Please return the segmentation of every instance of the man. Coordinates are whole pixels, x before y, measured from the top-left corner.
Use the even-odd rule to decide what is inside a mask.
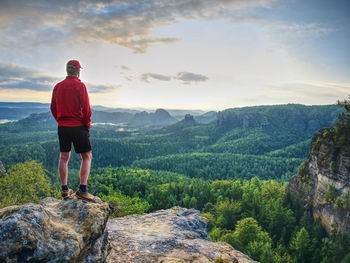
[[[87,182],[90,170],[92,155],[91,151],[92,149],[89,138],[89,134],[91,118],[91,112],[88,94],[86,87],[79,79],[81,66],[78,60],[71,60],[66,64],[67,77],[62,81],[55,85],[52,95],[51,104],[51,111],[58,124],[58,133],[60,148],[60,155],[58,169],[62,186],[61,194],[64,200],[73,194],[73,190],[68,188],[67,184],[68,170],[68,164],[71,152],[71,146],[73,142],[75,153],[79,153],[82,159],[80,169],[80,186],[75,195],[76,197],[87,200],[91,200],[95,197],[88,193]]]

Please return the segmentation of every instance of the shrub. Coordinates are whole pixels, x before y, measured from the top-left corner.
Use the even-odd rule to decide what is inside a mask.
[[[144,201],[137,197],[130,197],[122,194],[122,193],[114,191],[110,186],[108,189],[108,195],[101,195],[101,199],[106,202],[108,202],[112,210],[112,214],[110,216],[111,218],[115,217],[119,217],[131,214],[142,214],[148,211],[150,207],[150,204],[146,201]]]
[[[42,164],[34,161],[27,161],[25,162],[12,165],[8,172],[8,174],[0,178],[0,208],[13,205],[21,205],[30,202],[37,203],[44,198],[48,196],[58,196],[57,190],[56,193],[51,187],[47,178],[45,171],[42,166]]]
[[[336,173],[338,169],[336,162],[332,161],[330,164],[330,166],[332,173]]]
[[[348,192],[343,193],[341,196],[336,199],[336,205],[340,208],[350,211],[350,191],[346,191]]]
[[[334,203],[337,196],[337,190],[334,185],[328,185],[327,191],[324,197],[325,201],[329,203]]]
[[[300,177],[300,181],[303,183],[310,183],[311,177],[310,173],[309,172],[308,166],[308,162],[309,161],[305,160],[302,165],[298,168],[298,173]]]

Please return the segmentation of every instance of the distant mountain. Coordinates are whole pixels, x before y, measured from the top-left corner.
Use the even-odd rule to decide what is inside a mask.
[[[145,108],[141,107],[131,108],[122,108],[118,107],[118,108],[107,107],[100,105],[91,106],[93,110],[108,112],[126,112],[135,114],[136,113],[146,112],[149,113],[155,113],[158,109]],[[172,117],[174,117],[179,120],[183,119],[186,114],[190,114],[194,116],[197,116],[205,114],[205,111],[201,110],[193,110],[173,109],[168,109],[164,108],[164,110],[168,112]]]
[[[39,130],[42,131],[50,130],[54,129],[58,126],[57,125],[56,121],[52,115],[51,112],[45,112],[41,113],[33,113],[29,116],[18,121],[12,123],[11,128],[12,132],[30,132]]]
[[[134,115],[134,114],[127,112],[107,112],[103,111],[93,110],[92,113],[92,122],[95,123],[111,123],[115,124],[122,123],[127,123],[131,121]]]
[[[217,125],[224,130],[228,130],[234,128],[241,128],[245,129],[252,128],[280,128],[287,129],[291,131],[309,131],[313,133],[322,127],[329,127],[333,126],[338,114],[344,110],[340,107],[335,105],[323,105],[309,106],[298,104],[289,104],[285,105],[259,106],[249,107],[228,109],[218,112],[218,116]]]
[[[139,123],[144,123],[151,126],[156,125],[168,125],[174,123],[174,119],[179,120],[183,119],[186,114],[190,114],[194,116],[202,116],[197,120],[202,123],[207,123],[213,118],[212,113],[206,113],[202,110],[163,109],[171,116],[159,115],[158,109],[134,108],[117,108],[107,107],[100,105],[95,105],[90,107],[98,116],[96,118],[96,122],[109,122],[105,119],[109,116],[114,120],[110,123],[116,123],[125,122],[129,119],[130,115],[124,115],[120,113],[128,113],[133,115],[137,113],[143,113],[139,116],[144,116],[143,111],[151,115],[145,118],[147,119],[143,121],[143,117],[136,117],[131,124],[139,126]],[[34,113],[41,113],[50,111],[50,103],[24,102],[0,102],[0,120],[6,119],[7,120],[17,120],[25,118]],[[112,115],[104,114],[101,112],[108,113],[119,113],[116,115]],[[152,114],[156,114],[154,119]]]
[[[0,102],[0,119],[14,120],[18,120],[29,116],[30,114],[35,113],[40,113],[49,111],[50,105],[51,104],[45,103],[44,103],[22,102]]]
[[[178,121],[177,120],[169,114],[170,113],[163,109],[158,109],[153,113],[149,113],[145,111],[137,113],[134,116],[130,121],[129,124],[132,126],[164,126],[172,124]]]
[[[296,104],[290,104],[286,105],[259,106],[228,109],[219,112],[211,111],[195,117],[191,114],[186,114],[180,122],[165,109],[158,109],[154,112],[147,112],[145,111],[133,113],[127,112],[109,112],[93,110],[92,117],[92,122],[95,123],[123,124],[132,128],[137,128],[166,127],[166,131],[186,129],[185,135],[188,127],[193,126],[210,125],[214,130],[210,131],[213,141],[216,136],[220,136],[224,133],[228,132],[226,136],[205,150],[210,151],[218,152],[227,151],[237,153],[244,149],[249,149],[248,153],[255,154],[263,152],[256,147],[251,148],[257,141],[259,137],[259,145],[277,144],[276,147],[266,147],[274,151],[307,140],[316,131],[320,128],[333,126],[338,114],[342,111],[341,107],[334,105],[308,106]],[[14,119],[19,118],[24,115],[29,118],[20,121],[19,124],[13,124],[12,127],[16,129],[21,127],[25,129],[25,126],[36,128],[34,127],[40,123],[46,128],[50,127],[50,123],[56,124],[49,110],[49,104],[37,103],[6,103],[2,102],[0,105],[0,112],[3,119]],[[248,136],[246,140],[237,140],[241,137]],[[279,145],[278,141],[289,142],[289,143]],[[296,151],[301,147],[304,148],[304,145],[298,145]],[[207,136],[206,132],[202,132],[201,136]],[[182,114],[186,111],[180,110],[177,112]],[[301,133],[299,138],[296,134]],[[31,113],[35,115],[27,116]]]
[[[191,114],[189,115],[197,116],[201,115],[205,113],[205,111],[201,110],[191,110],[173,109],[166,109],[169,113],[170,114],[177,119],[180,120],[184,118],[186,114]]]
[[[0,102],[0,107],[20,108],[48,108],[50,107],[50,103],[46,103],[30,102]]]
[[[99,105],[95,105],[97,106],[91,106],[91,109],[95,111],[110,112],[120,112],[118,113],[124,112],[134,114],[140,112],[139,110],[124,108],[112,108]]]
[[[200,124],[198,123],[197,123],[192,115],[188,114],[186,114],[184,118],[180,121],[176,122],[176,123],[169,126],[165,127],[162,129],[163,131],[172,132],[178,132],[180,131],[185,133],[183,134],[186,134],[185,130],[190,127],[195,126]]]
[[[214,111],[211,111],[207,112],[201,115],[197,116],[194,117],[194,118],[197,122],[207,124],[217,120],[218,116],[218,112]]]
[[[122,124],[133,127],[137,128],[158,126],[159,127],[173,124],[177,122],[177,120],[169,114],[166,110],[162,109],[158,109],[153,113],[149,113],[145,111],[141,112],[138,112],[134,114],[126,112],[106,112],[102,111],[92,110],[92,124]],[[30,130],[38,128],[38,125],[42,126],[46,128],[49,127],[53,128],[57,126],[56,122],[53,117],[50,111],[48,111],[41,113],[33,113],[29,116],[20,120],[12,125],[13,128],[18,129]]]

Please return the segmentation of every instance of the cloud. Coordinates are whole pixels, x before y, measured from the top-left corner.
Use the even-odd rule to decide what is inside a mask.
[[[127,76],[123,75],[123,77],[126,81],[130,82],[133,81],[134,77],[130,76]]]
[[[187,72],[180,72],[178,73],[177,74],[176,79],[183,81],[184,84],[189,84],[191,82],[203,82],[208,80],[208,77],[204,76],[204,75]]]
[[[0,62],[0,89],[13,90],[22,90],[45,91],[51,91],[56,83],[57,83],[63,79],[55,77],[46,75],[38,70],[31,68],[18,66],[13,64]],[[97,85],[99,84],[85,83],[89,93],[102,93],[114,90],[120,87],[119,85]]]
[[[151,73],[147,72],[149,73],[144,73],[139,76],[139,80],[143,82],[150,83],[150,79],[154,79],[162,81],[170,81],[173,79],[182,81],[183,84],[189,84],[192,82],[203,82],[208,80],[208,77],[204,76],[204,75],[188,72],[180,72],[175,75],[176,76],[158,74],[156,73]],[[134,78],[132,77],[125,77],[129,81],[130,81]]]
[[[124,65],[121,65],[117,67],[121,68],[119,69],[126,70],[130,70],[130,68]]]
[[[247,18],[239,15],[241,11],[251,7],[268,7],[277,0],[219,0],[215,1],[209,0],[165,0],[161,1],[153,0],[138,1],[116,0],[80,0],[72,1],[64,0],[60,1],[28,0],[2,0],[0,4],[0,21],[1,25],[0,32],[3,37],[0,40],[0,47],[11,48],[19,45],[36,47],[49,44],[54,45],[62,45],[62,39],[70,43],[92,41],[99,41],[119,45],[130,49],[135,53],[145,53],[150,45],[157,43],[170,44],[180,39],[169,36],[152,36],[152,30],[157,27],[178,23],[180,18],[188,19],[207,20],[235,17],[234,21],[241,21]]]
[[[120,88],[122,86],[120,85],[101,85],[89,83],[85,83],[86,86],[89,93],[104,93],[112,91]]]
[[[140,75],[139,79],[144,82],[148,82],[149,84],[149,79],[151,78],[162,81],[170,81],[172,78],[172,76],[163,75],[155,73],[144,73]]]
[[[40,91],[44,91],[51,90],[54,83],[59,81],[59,79],[54,77],[48,76],[32,68],[20,67],[16,65],[8,63],[0,63],[0,89],[23,89]]]

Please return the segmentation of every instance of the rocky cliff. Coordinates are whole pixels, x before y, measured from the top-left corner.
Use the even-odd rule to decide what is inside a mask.
[[[257,106],[228,109],[218,112],[217,117],[217,127],[218,127],[224,130],[229,130],[235,128],[239,128],[248,129],[252,128],[275,129],[285,129],[296,132],[311,132],[312,134],[322,127],[329,127],[333,126],[338,114],[343,110],[335,105],[313,106],[308,106],[296,104],[289,104],[287,105]]]
[[[321,129],[312,137],[312,146],[308,158],[299,169],[298,174],[292,177],[289,182],[287,189],[291,194],[299,199],[305,206],[311,215],[315,218],[320,218],[324,226],[329,233],[335,230],[350,233],[350,146],[347,139],[342,138],[345,143],[338,143],[332,134],[335,129]]]
[[[206,226],[207,220],[199,215],[198,210],[175,207],[165,210],[160,210],[153,213],[138,215],[132,215],[108,220],[109,210],[108,205],[97,198],[92,202],[87,202],[73,197],[62,201],[51,198],[46,198],[39,204],[28,204],[20,206],[11,206],[0,210],[0,262],[121,262],[125,263],[150,262],[168,263],[183,262],[255,262],[247,256],[236,250],[226,243],[222,242],[213,243],[207,235]]]

